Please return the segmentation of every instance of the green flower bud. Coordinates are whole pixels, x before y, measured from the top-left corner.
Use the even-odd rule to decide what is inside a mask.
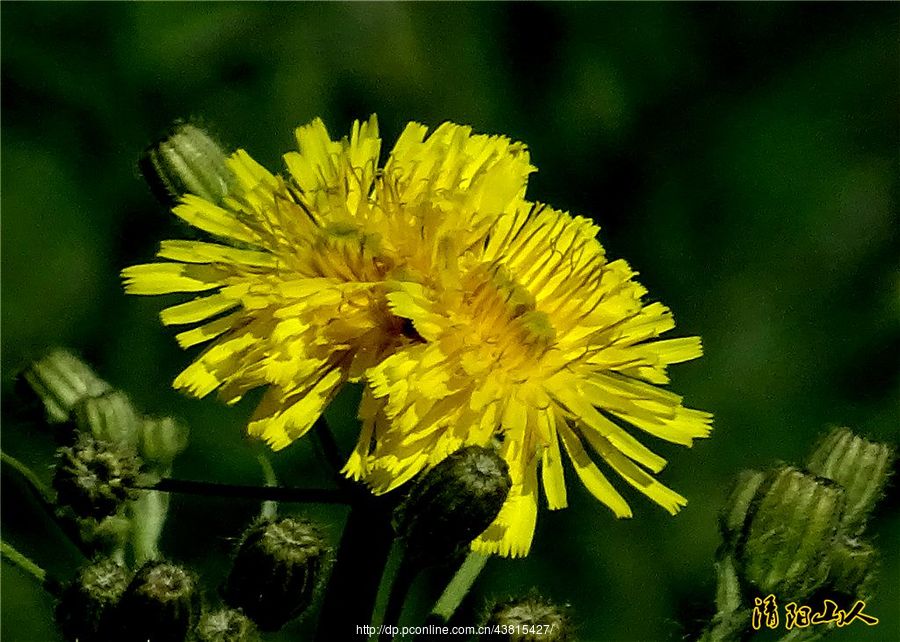
[[[845,489],[846,508],[842,520],[842,528],[849,534],[858,535],[863,531],[868,517],[882,494],[893,464],[894,454],[890,446],[866,440],[846,428],[834,428],[816,447],[809,458],[808,469],[815,474],[835,481]]]
[[[804,473],[792,467],[783,466],[767,472],[767,478],[760,487],[755,511],[750,511],[745,535],[736,552],[745,579],[755,586],[762,595],[773,594],[784,600],[800,601],[822,585],[827,576],[829,565],[829,553],[835,540],[843,506],[843,489],[829,480]]]
[[[129,642],[185,642],[198,623],[200,612],[200,602],[199,583],[196,575],[180,566],[166,561],[150,561],[140,568],[123,595],[117,610],[120,636],[114,639]]]
[[[871,598],[879,567],[879,555],[877,550],[868,543],[855,539],[844,538],[836,542],[829,555],[830,568],[824,591],[839,603],[852,603],[858,600],[867,600]]]
[[[129,447],[134,450],[138,447],[140,424],[141,420],[126,394],[120,391],[110,391],[100,396],[86,398],[80,401],[74,408],[76,422],[80,430],[91,434],[98,440]]]
[[[111,639],[112,615],[129,582],[129,575],[125,568],[112,559],[106,558],[95,561],[80,569],[74,581],[63,590],[55,614],[57,623],[66,640],[82,642],[96,642]]]
[[[536,595],[532,595],[523,599],[515,599],[496,604],[491,610],[484,626],[488,628],[488,632],[481,635],[479,640],[494,642],[565,642],[572,639],[571,626],[565,608],[560,607]]]
[[[723,538],[727,548],[734,548],[744,531],[748,516],[751,510],[755,510],[755,503],[759,498],[759,490],[766,478],[766,473],[753,470],[744,470],[739,473],[732,487],[725,505],[720,515],[719,523]]]
[[[57,492],[58,505],[71,508],[77,517],[101,519],[106,516],[115,514],[123,502],[130,498],[139,473],[140,463],[133,450],[98,440],[86,433],[81,433],[73,446],[58,449],[58,458],[53,479],[53,486]]]
[[[186,425],[170,417],[145,418],[142,425],[140,443],[138,447],[142,457],[145,461],[161,464],[165,466],[171,464],[172,460],[187,447],[189,431]]]
[[[22,375],[23,379],[37,395],[44,407],[48,423],[63,423],[69,420],[76,405],[84,399],[104,394],[112,388],[95,374],[93,370],[80,359],[66,350],[56,349],[41,359],[33,363]]]
[[[509,494],[511,483],[507,464],[493,449],[477,446],[470,446],[455,452],[421,476],[411,487],[406,498],[397,508],[394,514],[394,528],[401,537],[405,538],[411,560],[421,564],[433,563],[460,552],[493,522]]]
[[[222,609],[217,611],[203,615],[197,628],[197,636],[200,642],[258,642],[259,638],[256,628],[252,621],[239,610],[231,609]]]
[[[223,591],[223,597],[229,606],[240,609],[264,631],[275,631],[302,613],[310,604],[321,577],[328,550],[317,529],[309,521],[286,518],[275,521],[261,521],[253,525],[244,533]]]
[[[235,179],[226,162],[226,154],[207,132],[197,126],[185,123],[175,125],[167,137],[146,149],[139,163],[140,170],[154,193],[164,204],[171,205],[177,198],[187,193],[194,194],[212,203],[221,203]]]
[[[75,519],[75,524],[78,530],[80,541],[91,550],[102,551],[111,551],[123,548],[126,544],[133,524],[123,511],[98,520],[92,517]]]

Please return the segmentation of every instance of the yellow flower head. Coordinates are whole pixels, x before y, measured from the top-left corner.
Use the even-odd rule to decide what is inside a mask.
[[[592,222],[523,200],[528,175],[532,170],[526,148],[505,138],[473,135],[469,128],[447,123],[428,135],[425,126],[408,124],[382,169],[378,169],[380,143],[375,119],[355,124],[350,138],[332,142],[321,120],[296,130],[299,150],[285,155],[288,177],[273,176],[239,150],[228,160],[237,184],[221,207],[187,194],[174,213],[222,242],[166,241],[158,254],[167,261],[125,269],[126,290],[137,294],[204,293],[162,312],[164,324],[203,324],[177,335],[182,347],[213,342],[176,380],[175,386],[199,397],[215,390],[230,404],[254,387],[269,387],[248,429],[279,449],[306,432],[344,381],[361,381],[365,386],[359,413],[363,429],[343,472],[370,484],[375,492],[388,492],[465,445],[496,446],[509,465],[514,487],[497,520],[472,545],[477,550],[517,556],[529,551],[537,513],[538,470],[550,509],[567,505],[561,454],[565,450],[586,487],[620,517],[631,516],[629,507],[592,460],[591,452],[625,480],[673,513],[686,501],[650,476],[666,463],[625,431],[627,425],[684,446],[709,433],[710,415],[683,407],[680,398],[653,385],[667,383],[666,366],[701,355],[699,338],[657,340],[674,325],[667,307],[641,302],[645,293],[624,261],[607,262]]]
[[[296,130],[299,151],[285,155],[289,176],[273,176],[240,149],[227,161],[237,183],[221,207],[188,193],[173,212],[188,223],[216,237],[220,242],[164,241],[157,256],[169,261],[134,266],[122,271],[127,291],[134,294],[203,293],[190,301],[164,310],[160,315],[165,325],[203,324],[176,335],[182,348],[213,342],[176,380],[174,386],[200,398],[215,390],[228,403],[237,402],[246,391],[263,386],[269,387],[248,428],[278,450],[306,432],[344,381],[358,381],[367,370],[412,340],[403,319],[390,312],[386,298],[388,281],[431,271],[435,247],[441,246],[445,228],[452,228],[454,243],[475,243],[477,236],[473,231],[487,226],[490,216],[506,211],[523,194],[530,166],[525,148],[500,137],[472,136],[471,129],[446,123],[425,140],[426,127],[412,123],[406,128],[383,170],[377,169],[381,144],[374,116],[366,124],[355,123],[349,140],[332,141],[321,119]]]

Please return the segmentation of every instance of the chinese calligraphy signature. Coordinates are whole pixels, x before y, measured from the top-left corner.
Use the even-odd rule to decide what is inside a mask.
[[[791,602],[784,607],[784,627],[788,630],[795,628],[805,628],[810,626],[834,623],[839,627],[844,627],[857,620],[869,626],[878,625],[879,619],[864,612],[866,605],[864,601],[858,600],[847,610],[839,608],[837,603],[829,599],[824,599],[821,610],[813,611],[812,607]],[[775,629],[779,626],[780,620],[779,608],[775,596],[771,594],[764,598],[755,597],[751,621],[752,628],[757,631],[763,627]]]

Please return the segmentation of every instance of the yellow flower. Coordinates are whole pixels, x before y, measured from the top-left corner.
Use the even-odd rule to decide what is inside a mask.
[[[173,213],[219,240],[215,243],[183,240],[164,241],[157,256],[170,261],[128,267],[123,273],[127,292],[136,294],[201,293],[189,301],[161,311],[165,325],[203,324],[176,335],[182,348],[213,342],[175,381],[175,387],[200,398],[217,389],[226,402],[235,403],[251,388],[269,387],[248,427],[250,434],[263,437],[274,449],[282,448],[308,430],[344,381],[359,381],[365,372],[397,349],[416,341],[404,320],[390,313],[386,298],[388,281],[428,277],[435,257],[447,252],[444,229],[452,229],[452,243],[463,247],[480,239],[479,231],[523,196],[530,167],[525,147],[501,137],[473,136],[469,128],[445,123],[426,138],[427,127],[413,123],[406,127],[383,169],[377,169],[381,143],[374,116],[366,124],[355,123],[350,138],[333,142],[320,119],[296,131],[299,151],[285,154],[288,177],[272,175],[240,149],[227,161],[236,183],[221,207],[192,194],[185,195]]]
[[[665,440],[686,445],[709,434],[711,415],[683,407],[680,397],[651,385],[667,383],[666,366],[700,356],[699,337],[657,340],[659,335],[675,326],[668,308],[658,303],[643,305],[644,288],[634,281],[631,269],[622,261],[607,262],[592,222],[524,201],[516,210],[498,215],[483,238],[429,284],[391,282],[388,297],[393,314],[410,320],[425,342],[407,344],[367,372],[372,397],[365,415],[375,418],[375,447],[367,454],[363,475],[379,492],[387,492],[464,445],[496,443],[508,464],[514,486],[498,518],[472,545],[476,551],[515,556],[528,554],[537,516],[538,470],[550,509],[564,508],[567,502],[560,451],[565,450],[584,485],[618,517],[631,517],[630,507],[593,462],[590,450],[626,481],[673,514],[687,501],[654,479],[648,471],[659,472],[666,463],[623,428],[630,425]]]
[[[161,312],[165,324],[203,323],[176,336],[183,347],[212,342],[176,380],[175,386],[199,397],[216,390],[230,404],[254,387],[269,387],[248,429],[281,449],[308,430],[344,381],[364,383],[359,440],[343,471],[366,482],[378,493],[389,492],[465,445],[496,446],[509,465],[514,488],[496,520],[473,544],[475,550],[518,556],[529,551],[537,513],[538,473],[551,509],[567,505],[561,453],[565,450],[586,487],[621,518],[632,515],[628,505],[592,460],[591,451],[624,479],[674,514],[686,501],[650,476],[666,463],[625,430],[627,425],[684,446],[710,432],[711,415],[683,407],[680,397],[655,386],[667,383],[666,366],[701,355],[699,338],[657,339],[674,325],[668,309],[658,303],[643,304],[644,291],[624,261],[607,262],[592,222],[523,200],[531,164],[526,148],[505,138],[472,135],[470,128],[445,123],[428,136],[425,126],[408,124],[382,169],[378,169],[380,142],[374,117],[364,124],[355,123],[350,138],[333,142],[320,120],[297,130],[299,151],[286,154],[287,177],[273,176],[239,150],[228,161],[237,183],[221,207],[188,194],[174,211],[180,218],[218,238],[221,242],[165,241],[158,255],[170,261],[134,266],[123,271],[128,292],[140,294],[204,293]]]

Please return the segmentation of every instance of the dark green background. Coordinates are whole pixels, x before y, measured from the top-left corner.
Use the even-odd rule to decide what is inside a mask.
[[[676,640],[706,615],[712,592],[717,512],[730,479],[739,469],[800,460],[827,424],[848,424],[878,439],[898,440],[898,259],[898,5],[528,4],[4,4],[2,8],[2,332],[4,404],[3,447],[48,475],[53,440],[42,427],[17,419],[12,386],[15,371],[49,345],[71,345],[148,412],[178,414],[193,426],[192,446],[176,465],[178,477],[257,482],[256,449],[241,437],[250,403],[229,410],[213,400],[190,401],[170,390],[170,381],[189,360],[156,318],[164,301],[124,296],[118,270],[151,257],[160,240],[184,234],[136,176],[136,156],[176,118],[194,118],[274,170],[291,147],[293,127],[322,115],[334,135],[347,132],[352,121],[377,111],[387,149],[408,119],[435,125],[447,119],[526,141],[539,171],[530,182],[529,197],[597,219],[609,256],[629,259],[654,297],[673,307],[681,335],[702,334],[707,356],[674,369],[674,386],[693,405],[716,413],[716,431],[692,450],[662,444],[656,449],[672,461],[662,478],[691,500],[676,519],[632,492],[634,520],[615,522],[569,473],[571,508],[541,515],[532,554],[524,561],[493,560],[480,584],[477,604],[536,588],[573,608],[583,640]],[[164,541],[166,552],[206,573],[212,597],[234,538],[258,508],[251,503],[176,497]],[[882,504],[874,534],[885,555],[881,590],[867,609],[882,621],[872,629],[856,624],[834,636],[835,640],[900,640],[900,519],[896,494]],[[70,574],[79,559],[35,509],[18,483],[3,475],[3,535],[58,576]],[[3,565],[2,635],[5,641],[54,639],[50,602],[27,577]],[[284,484],[327,484],[313,440],[305,439],[272,458]],[[331,413],[346,441],[351,438],[350,399]],[[320,509],[332,539],[339,536],[340,511]],[[314,623],[303,620],[280,639],[294,639]]]

